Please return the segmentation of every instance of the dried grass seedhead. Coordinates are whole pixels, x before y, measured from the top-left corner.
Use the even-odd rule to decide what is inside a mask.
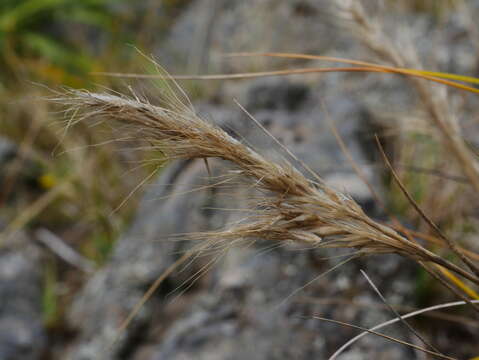
[[[172,102],[170,108],[155,106],[146,101],[107,94],[99,94],[82,91],[71,91],[68,95],[57,100],[68,105],[77,116],[77,121],[92,117],[109,121],[113,120],[126,125],[132,135],[146,141],[154,148],[161,151],[167,158],[219,158],[233,163],[237,168],[235,175],[241,174],[263,194],[262,198],[255,203],[255,216],[226,230],[192,235],[195,238],[211,241],[212,246],[227,245],[246,239],[261,238],[280,242],[287,241],[300,242],[315,246],[355,248],[366,254],[395,253],[423,262],[436,262],[471,279],[470,274],[437,256],[415,242],[409,240],[392,229],[377,222],[368,217],[354,200],[326,185],[319,177],[317,181],[309,180],[289,163],[280,164],[269,161],[249,147],[233,138],[220,128],[199,118],[190,107],[182,104],[180,100]]]

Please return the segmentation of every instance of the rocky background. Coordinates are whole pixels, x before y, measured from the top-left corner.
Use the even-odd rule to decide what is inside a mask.
[[[422,305],[418,293],[419,270],[416,264],[396,256],[378,256],[353,260],[324,276],[318,276],[349,258],[349,252],[282,246],[261,242],[251,247],[230,249],[227,253],[199,259],[170,276],[144,306],[117,342],[111,345],[116,330],[153,282],[193,244],[178,240],[177,234],[218,229],[242,216],[240,211],[225,210],[245,208],[251,189],[214,186],[190,192],[214,183],[215,177],[223,174],[228,165],[211,160],[211,175],[202,161],[180,161],[169,164],[153,182],[145,186],[141,201],[127,230],[120,235],[105,263],[95,270],[84,264],[89,272],[65,308],[63,325],[54,332],[44,326],[41,308],[44,246],[35,228],[18,231],[5,243],[0,252],[0,359],[117,359],[150,360],[173,359],[325,359],[358,331],[316,319],[317,315],[369,328],[395,316],[384,305],[358,270],[365,270],[389,302],[407,309]],[[341,151],[327,122],[332,121],[351,152],[379,194],[384,194],[384,173],[378,164],[372,133],[384,133],[408,117],[408,110],[415,107],[416,96],[401,78],[387,76],[333,74],[215,82],[195,102],[197,112],[272,159],[287,157],[284,151],[237,107],[232,100],[236,99],[277,139],[333,186],[350,194],[375,218],[386,218]],[[223,73],[255,70],[268,63],[264,58],[254,60],[225,58],[220,54],[243,51],[287,51],[366,59],[373,55],[330,14],[329,1],[293,1],[251,0],[235,1],[193,0],[186,3],[157,42],[153,52],[161,64],[172,73]],[[478,49],[470,30],[470,20],[479,17],[479,2],[471,2],[471,13],[458,12],[443,16],[419,12],[387,13],[385,23],[393,38],[399,38],[397,23],[410,26],[421,57],[450,72],[478,75]],[[477,356],[478,328],[471,325],[427,317],[412,324],[444,352],[462,358]],[[424,354],[369,334],[341,355],[338,359],[427,359]],[[3,138],[0,143],[0,158],[3,168],[16,157],[16,145]],[[386,334],[420,345],[419,340],[400,323],[385,330]],[[273,65],[316,66],[315,62],[276,60]],[[384,138],[393,156],[395,135]],[[24,187],[28,187],[28,174],[24,174]],[[433,52],[438,55],[432,62],[429,57]],[[478,137],[468,134],[473,143]]]

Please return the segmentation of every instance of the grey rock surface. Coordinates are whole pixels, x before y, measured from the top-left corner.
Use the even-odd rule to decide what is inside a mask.
[[[0,360],[38,360],[42,358],[47,340],[46,331],[43,325],[43,316],[41,304],[42,294],[42,270],[39,250],[29,242],[25,234],[19,233],[10,239],[11,244],[4,245],[0,252]]]
[[[0,251],[0,360],[34,360],[41,359],[44,353],[47,340],[46,330],[43,323],[42,299],[43,291],[42,265],[40,255],[40,251],[31,241],[27,234],[22,231],[18,231],[8,236],[3,236]],[[4,176],[15,158],[18,150],[16,145],[8,139],[0,137],[0,189],[6,189]],[[0,231],[3,232],[8,220],[6,206],[0,206]],[[2,194],[2,200],[5,201],[5,194]]]
[[[315,313],[333,317],[343,312],[342,306],[321,306],[310,300],[338,296],[337,282],[344,285],[342,291],[356,292],[356,283],[365,283],[358,277],[358,264],[343,267],[335,276],[313,282],[306,293],[298,290],[340,260],[323,261],[319,258],[339,254],[320,251],[301,251],[297,247],[270,249],[272,244],[262,243],[257,247],[231,249],[201,281],[193,283],[193,288],[182,290],[183,282],[196,274],[209,260],[200,259],[172,277],[144,307],[106,358],[111,359],[281,359],[292,358],[305,359],[326,354],[352,334],[348,330],[335,333],[332,326],[311,318]],[[253,194],[242,187],[224,189],[220,186],[192,192],[194,188],[210,184],[225,171],[225,165],[211,160],[212,177],[210,178],[202,161],[183,161],[170,165],[147,191],[132,227],[118,242],[110,262],[91,279],[72,307],[70,321],[81,333],[69,355],[72,360],[93,359],[112,341],[115,330],[154,280],[193,244],[174,240],[176,234],[219,229],[243,215],[222,209],[247,208],[246,199]],[[320,115],[314,92],[319,90],[302,83],[292,83],[282,80],[261,80],[248,85],[245,105],[268,131],[326,179],[343,179],[342,186],[361,202],[370,205],[370,198],[340,152],[324,118]],[[265,134],[242,112],[228,107],[200,104],[197,110],[201,116],[215,120],[218,124],[268,157],[280,161],[288,155]],[[362,120],[360,116],[353,117],[358,105],[355,101],[340,99],[333,113],[337,128],[353,151],[356,160],[363,164],[368,163],[357,140],[357,129]],[[404,351],[377,341],[359,348],[360,354],[376,354],[377,358],[400,359]],[[369,316],[367,311],[350,310],[348,320],[355,322]],[[388,261],[393,275],[400,265],[399,259],[393,257]],[[402,300],[410,289],[405,285],[396,295]],[[389,296],[398,290],[392,285],[385,290]],[[172,301],[164,297],[174,289]],[[386,312],[376,319],[387,319]]]
[[[17,150],[16,145],[9,140],[1,136],[0,141],[0,166],[4,166],[4,165],[15,157]]]
[[[360,265],[346,266],[332,276],[309,283],[319,274],[333,265],[322,262],[321,267],[316,268],[310,254],[289,249],[270,251],[266,254],[258,255],[259,249],[237,249],[228,254],[224,265],[217,270],[217,282],[200,296],[189,312],[173,325],[151,357],[144,358],[156,359],[324,359],[355,333],[317,320],[313,316],[322,316],[354,323],[372,324],[388,318],[387,312],[345,308],[345,304],[326,304],[321,301],[345,296],[348,291],[357,291],[364,284],[357,274]],[[375,339],[370,339],[348,353],[360,358],[389,359],[413,358],[411,352]],[[372,294],[349,294],[348,298],[354,301],[361,297],[361,301],[374,305],[377,301]],[[405,294],[395,289],[384,289],[391,297],[395,292],[401,299]],[[397,259],[387,258],[397,271],[401,263]],[[342,291],[338,289],[338,284],[343,284]],[[402,333],[396,330],[395,336]],[[321,255],[314,253],[313,258]],[[361,264],[367,269],[367,263]]]
[[[172,240],[171,236],[180,233],[207,229],[208,218],[200,210],[206,203],[208,194],[197,194],[186,197],[181,201],[166,197],[175,192],[188,191],[206,178],[205,174],[195,174],[193,170],[198,164],[182,162],[174,165],[161,179],[172,186],[156,187],[147,192],[132,227],[124,236],[120,238],[110,261],[102,270],[98,271],[88,283],[81,296],[76,299],[70,315],[72,325],[81,330],[80,346],[76,347],[71,356],[74,359],[95,359],[105,346],[113,341],[113,337],[118,326],[133,308],[153,281],[178,258],[178,253],[186,249],[184,243]],[[170,287],[180,285],[182,276],[180,276],[165,288],[160,288],[158,297],[147,304],[127,330],[125,336],[112,349],[119,357],[124,351],[128,352],[129,338],[142,331],[144,326],[148,325],[151,315],[155,308],[163,306],[164,300],[159,296],[168,294]]]
[[[172,27],[166,41],[159,44],[156,54],[161,62],[169,69],[187,69],[193,72],[199,71],[204,72],[209,68],[215,71],[225,71],[234,68],[231,61],[223,57],[225,53],[244,51],[282,51],[316,53],[326,51],[333,43],[337,43],[338,39],[326,35],[329,31],[328,16],[325,10],[328,5],[328,1],[293,0],[291,1],[251,0],[233,1],[227,0],[194,0],[178,19]]]

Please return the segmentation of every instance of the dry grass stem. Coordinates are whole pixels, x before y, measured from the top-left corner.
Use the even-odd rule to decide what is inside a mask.
[[[313,318],[319,320],[336,324],[356,329],[361,330],[366,333],[372,334],[383,338],[396,343],[404,345],[417,350],[438,358],[452,360],[458,360],[455,358],[453,358],[434,351],[431,351],[424,348],[408,342],[401,340],[397,339],[379,332],[359,326],[340,321],[335,320],[322,317],[318,316],[314,316]]]
[[[465,305],[467,303],[463,301],[458,301],[456,302],[444,303],[421,309],[402,315],[402,318],[405,319],[413,317],[433,311],[448,308]],[[368,335],[369,331],[364,331],[341,346],[328,360],[334,360],[350,346],[364,336]],[[400,319],[396,317],[396,318],[387,321],[377,325],[369,329],[370,331],[374,331],[395,323],[400,321]],[[479,304],[479,300],[471,300],[475,304]]]
[[[378,137],[376,135],[376,141],[381,154],[385,163],[392,174],[394,179],[400,188],[403,193],[414,208],[431,228],[435,231],[438,235],[449,247],[471,270],[477,276],[479,276],[479,268],[474,264],[473,260],[469,259],[461,249],[443,233],[439,227],[431,220],[419,206],[408,191],[396,173],[385,153],[383,148],[380,142]]]
[[[362,274],[373,289],[381,300],[388,308],[393,314],[397,316],[407,329],[409,330],[421,341],[435,352],[443,355],[439,350],[430,343],[424,339],[424,337],[411,326],[386,300],[385,298],[374,283],[367,274],[364,270],[360,270],[361,274]]]

